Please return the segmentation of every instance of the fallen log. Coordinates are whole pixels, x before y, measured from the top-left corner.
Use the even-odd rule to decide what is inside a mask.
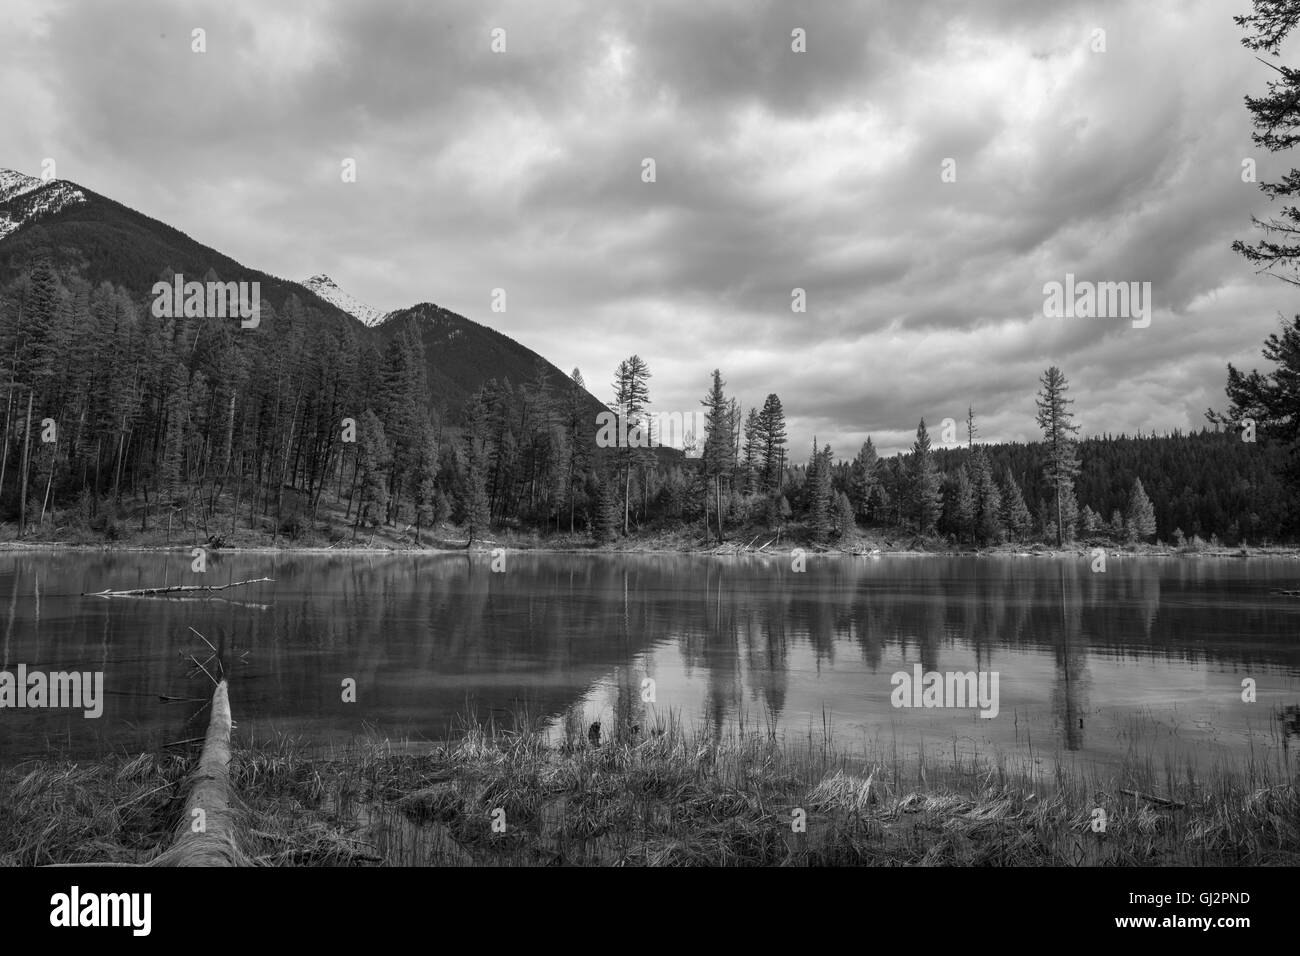
[[[138,596],[182,592],[219,591],[255,583],[270,582],[274,580],[268,577],[253,579],[216,586],[206,585],[179,585],[156,588],[146,588],[115,590],[106,589],[100,592],[82,592],[82,596],[112,597],[117,596]]]
[[[198,763],[190,778],[190,790],[170,848],[144,865],[149,867],[194,866],[230,867],[253,865],[238,844],[235,812],[231,807],[229,769],[232,722],[227,685],[224,680],[216,684],[211,703],[212,711],[204,744]],[[108,862],[94,863],[51,864],[52,867],[79,866],[136,866],[140,864]],[[167,787],[161,787],[135,798],[140,799]]]
[[[191,778],[191,787],[175,832],[175,840],[170,848],[147,865],[153,866],[241,866],[250,863],[237,844],[237,826],[230,795],[230,749],[232,722],[226,680],[217,684],[212,697],[211,714],[203,749]]]

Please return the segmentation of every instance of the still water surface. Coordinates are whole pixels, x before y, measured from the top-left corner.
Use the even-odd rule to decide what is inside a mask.
[[[788,557],[508,555],[505,573],[493,573],[489,556],[211,554],[206,574],[191,573],[186,555],[11,552],[0,556],[0,669],[104,671],[106,697],[103,718],[91,721],[70,710],[0,710],[0,762],[51,752],[90,756],[108,749],[135,751],[203,733],[198,703],[161,702],[158,695],[203,697],[211,684],[185,658],[210,654],[189,627],[224,645],[232,667],[231,700],[241,738],[263,739],[285,733],[325,742],[368,732],[417,739],[447,739],[465,714],[507,722],[521,712],[554,729],[624,719],[648,729],[671,712],[692,727],[754,730],[821,739],[827,724],[841,746],[947,754],[1076,755],[1097,760],[1278,757],[1300,742],[1300,599],[1273,595],[1270,588],[1298,586],[1300,562],[1288,559],[1109,558],[1106,573],[1091,573],[1088,557],[809,557],[806,573],[792,572]],[[999,716],[982,720],[973,709],[902,709],[891,706],[892,674],[922,671],[998,671]],[[275,581],[198,597],[97,599],[80,592],[168,584],[217,584],[265,576]],[[1256,681],[1256,702],[1241,700],[1245,677]],[[343,703],[342,684],[355,679],[357,702]],[[644,679],[654,679],[655,703],[641,701]]]

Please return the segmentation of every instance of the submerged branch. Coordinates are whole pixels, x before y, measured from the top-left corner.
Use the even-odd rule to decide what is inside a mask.
[[[153,588],[146,588],[115,590],[106,589],[100,592],[82,592],[82,596],[97,596],[102,597],[125,596],[138,596],[182,592],[219,591],[255,583],[270,582],[274,580],[268,577],[253,579],[216,586],[202,585],[181,585]]]

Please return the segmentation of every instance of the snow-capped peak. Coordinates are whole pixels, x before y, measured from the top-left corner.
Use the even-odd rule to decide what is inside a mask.
[[[301,285],[321,298],[355,317],[368,326],[378,325],[386,315],[359,301],[338,287],[328,275],[318,274],[302,282]]]
[[[73,184],[63,180],[44,180],[7,169],[0,169],[0,240],[32,220],[58,212],[66,206],[87,201],[85,195]]]
[[[0,203],[13,197],[40,188],[44,182],[38,178],[29,176],[12,170],[0,169]]]

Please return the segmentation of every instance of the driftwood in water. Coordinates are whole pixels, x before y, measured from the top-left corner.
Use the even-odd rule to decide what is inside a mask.
[[[191,788],[176,830],[176,838],[171,847],[152,862],[150,866],[235,866],[247,864],[247,859],[237,845],[235,812],[231,808],[230,779],[230,748],[232,723],[227,684],[224,680],[217,684],[213,694],[209,725],[201,755],[191,778]]]
[[[760,553],[778,539],[774,538],[770,540],[764,545],[758,548],[754,548],[755,543],[762,534],[755,536],[749,543],[742,545],[733,542],[719,545],[713,549],[711,553],[718,554]]]
[[[147,588],[116,590],[106,590],[99,592],[83,592],[81,596],[98,596],[103,597],[126,596],[138,596],[182,592],[218,591],[254,583],[271,582],[275,580],[268,577],[253,579],[217,586],[181,585],[153,588]]]

